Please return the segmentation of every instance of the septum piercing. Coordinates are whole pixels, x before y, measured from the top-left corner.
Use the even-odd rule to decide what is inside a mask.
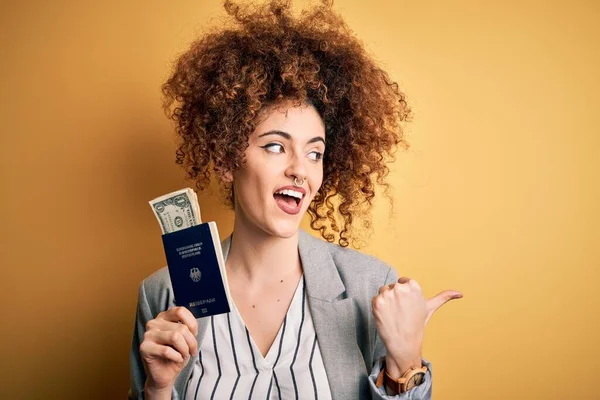
[[[300,183],[299,184],[298,179],[296,176],[293,183],[295,187],[299,187],[303,186],[304,182],[305,184],[305,180],[304,177]]]

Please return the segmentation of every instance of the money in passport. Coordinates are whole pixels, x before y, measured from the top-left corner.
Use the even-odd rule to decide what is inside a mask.
[[[159,223],[163,234],[164,234],[187,228],[201,223],[201,219],[200,210],[195,192],[191,188],[186,188],[159,197],[154,199],[149,202]]]
[[[214,221],[202,223],[200,219],[200,209],[194,192],[188,188],[162,196],[149,202],[163,230],[162,239],[170,278],[174,293],[176,305],[188,308],[197,319],[203,317],[230,312],[230,295],[228,287],[223,253],[216,224]]]

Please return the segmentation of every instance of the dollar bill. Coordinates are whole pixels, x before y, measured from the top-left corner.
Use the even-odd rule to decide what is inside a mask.
[[[149,202],[158,221],[163,234],[170,233],[197,225],[202,223],[198,201],[195,193],[191,188],[186,188],[159,197],[154,199]]]

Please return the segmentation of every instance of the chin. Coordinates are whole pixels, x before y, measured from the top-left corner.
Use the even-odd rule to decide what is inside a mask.
[[[272,235],[283,239],[287,239],[292,237],[298,233],[300,226],[296,223],[292,223],[291,221],[287,223],[278,223],[277,226],[268,226],[268,232]]]

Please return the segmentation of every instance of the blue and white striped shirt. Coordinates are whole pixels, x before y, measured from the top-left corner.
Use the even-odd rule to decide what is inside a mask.
[[[185,391],[185,400],[219,399],[308,399],[331,400],[331,394],[306,296],[304,277],[302,277],[295,292],[290,306],[274,341],[266,356],[263,357],[251,337],[233,301],[231,312],[210,317],[210,321],[200,347],[198,360],[194,366]]]

